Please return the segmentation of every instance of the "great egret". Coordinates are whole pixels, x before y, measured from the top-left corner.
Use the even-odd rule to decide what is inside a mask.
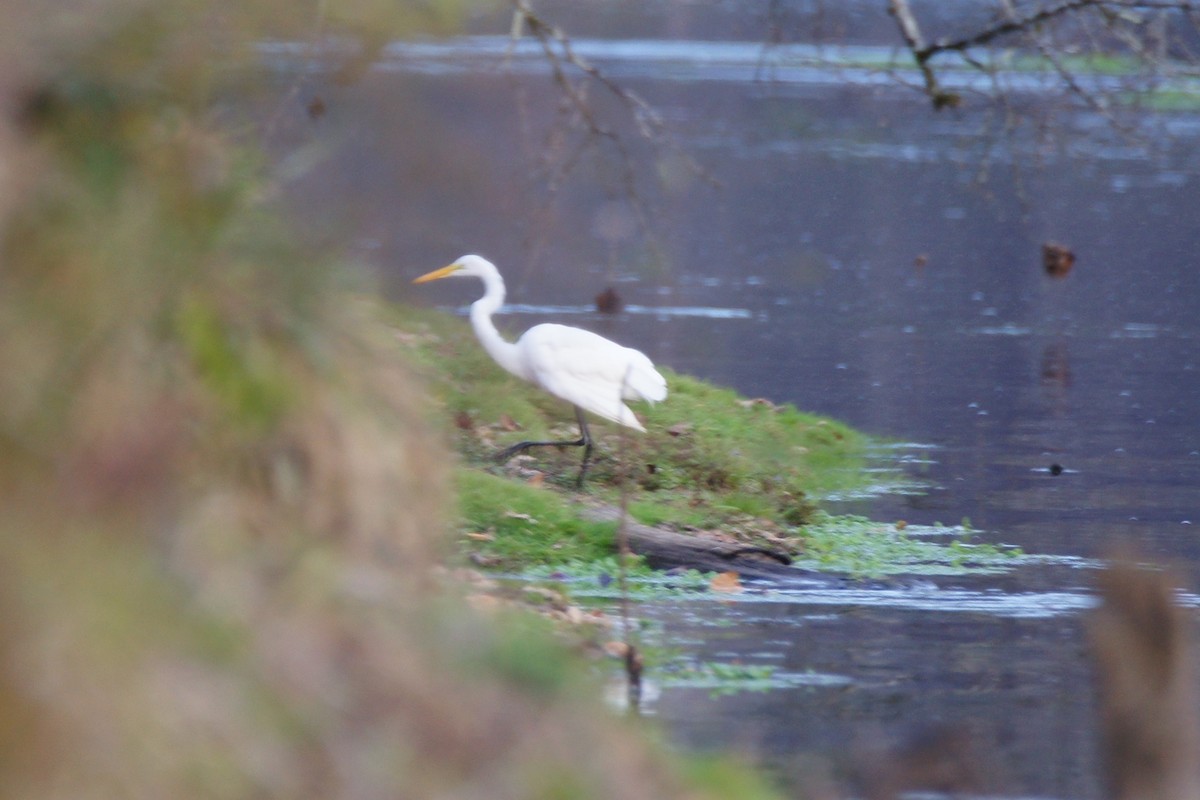
[[[581,487],[593,448],[593,443],[584,414],[584,410],[639,431],[646,430],[624,401],[643,399],[654,403],[667,397],[667,383],[648,357],[639,351],[619,345],[597,334],[579,328],[549,323],[537,325],[527,331],[514,344],[504,340],[490,318],[502,305],[506,294],[503,279],[494,264],[479,255],[464,255],[449,265],[416,278],[414,284],[450,277],[476,277],[483,281],[486,293],[469,307],[471,323],[483,347],[499,365],[511,373],[574,405],[581,436],[577,441],[526,441],[513,445],[499,454],[500,460],[506,460],[517,453],[534,446],[581,446],[585,449],[576,487]]]

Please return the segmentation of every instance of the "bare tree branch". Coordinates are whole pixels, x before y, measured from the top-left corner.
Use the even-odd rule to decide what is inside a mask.
[[[913,55],[917,66],[920,70],[924,79],[926,92],[932,100],[936,109],[951,106],[957,106],[961,100],[957,94],[948,92],[941,87],[933,70],[927,63],[932,54],[926,55],[930,49],[925,43],[918,23],[907,0],[889,0],[889,12],[896,18],[901,34]]]
[[[1148,47],[1148,39],[1127,30],[1128,25],[1146,25],[1140,14],[1157,11],[1159,17],[1168,12],[1178,12],[1193,20],[1197,10],[1194,0],[1064,0],[1019,12],[1010,0],[1000,0],[1001,15],[993,22],[961,37],[925,41],[918,18],[907,0],[888,0],[889,11],[896,20],[900,34],[924,79],[926,93],[937,108],[957,105],[960,99],[958,95],[943,88],[930,61],[942,53],[957,52],[970,63],[979,64],[966,56],[970,50],[987,46],[1006,36],[1025,35],[1036,50],[1056,71],[1066,87],[1090,107],[1112,119],[1107,103],[1099,94],[1086,89],[1057,55],[1055,48],[1050,46],[1044,32],[1048,24],[1094,11],[1106,20],[1108,34],[1121,43],[1143,63],[1151,65],[1164,63],[1167,47],[1165,18],[1160,19],[1152,38],[1156,38],[1156,47]]]
[[[562,95],[568,120],[566,127],[584,132],[584,139],[564,158],[559,159],[549,170],[552,178],[546,183],[552,194],[579,161],[585,149],[597,140],[605,142],[615,151],[621,192],[628,201],[639,228],[645,235],[651,249],[658,255],[658,246],[652,230],[638,179],[638,161],[630,150],[626,137],[599,117],[589,94],[591,84],[599,86],[625,109],[639,137],[657,147],[670,150],[682,159],[695,175],[716,186],[718,181],[672,138],[665,121],[655,107],[636,92],[612,78],[576,51],[570,37],[558,26],[548,22],[534,10],[529,0],[512,0],[514,12],[509,34],[513,44],[526,32],[537,42],[550,68],[552,78]]]
[[[962,51],[987,44],[997,38],[1010,34],[1030,30],[1044,22],[1083,8],[1102,4],[1100,0],[1066,0],[1056,5],[1044,8],[1022,17],[1013,16],[986,27],[970,36],[948,41],[940,40],[914,50],[914,56],[922,64],[939,53],[949,51]],[[893,1],[907,5],[907,0],[895,0]]]

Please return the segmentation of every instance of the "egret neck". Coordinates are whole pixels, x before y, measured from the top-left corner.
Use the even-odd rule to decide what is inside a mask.
[[[506,293],[504,282],[498,272],[494,271],[481,276],[485,287],[485,295],[470,305],[470,318],[478,339],[492,358],[502,367],[511,373],[525,380],[530,380],[530,376],[526,373],[519,349],[516,344],[506,341],[501,335],[492,321],[492,316],[503,304]]]

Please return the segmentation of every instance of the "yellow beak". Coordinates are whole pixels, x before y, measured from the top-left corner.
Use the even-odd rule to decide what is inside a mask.
[[[430,272],[414,279],[413,283],[421,283],[441,279],[450,276],[460,269],[459,265],[456,263]]]

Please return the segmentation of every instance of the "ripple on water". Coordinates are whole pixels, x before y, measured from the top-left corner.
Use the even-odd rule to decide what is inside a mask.
[[[741,308],[706,307],[698,306],[645,306],[632,304],[624,307],[622,313],[633,315],[655,316],[660,318],[673,317],[707,318],[712,319],[749,319],[755,316],[750,310]],[[508,314],[551,315],[589,315],[598,313],[594,305],[507,304],[506,304],[500,312]],[[455,310],[460,315],[469,314],[469,306],[464,306]]]

